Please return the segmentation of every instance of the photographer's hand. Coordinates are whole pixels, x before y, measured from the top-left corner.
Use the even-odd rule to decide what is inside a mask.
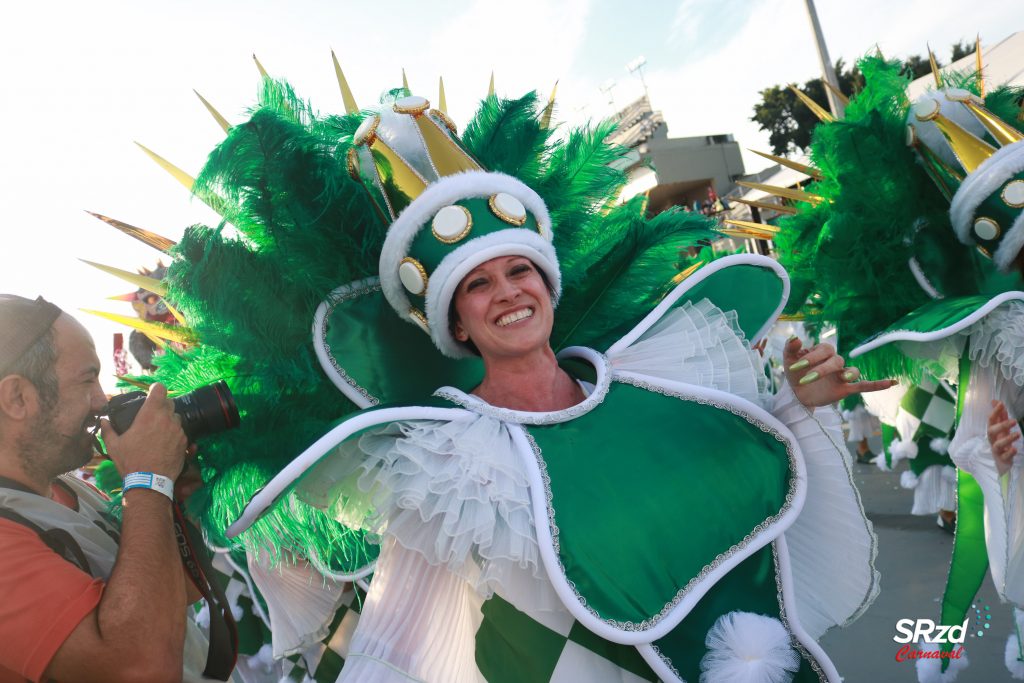
[[[118,681],[181,682],[186,625],[186,581],[176,539],[171,499],[160,491],[132,488],[124,493],[123,517],[117,558],[98,605],[67,637],[47,667],[43,679],[111,683]],[[146,471],[176,480],[183,469],[188,443],[164,386],[155,383],[131,426],[119,436],[106,419],[101,424],[108,453],[122,475]],[[83,669],[81,661],[91,662]]]
[[[184,468],[188,443],[181,426],[180,417],[174,413],[174,404],[167,396],[167,389],[161,384],[155,383],[131,425],[123,434],[118,435],[106,419],[101,421],[103,438],[109,455],[121,475],[139,471],[150,472],[176,480]]]

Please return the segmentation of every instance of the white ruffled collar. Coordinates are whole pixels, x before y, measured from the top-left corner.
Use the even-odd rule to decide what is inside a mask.
[[[494,406],[478,397],[450,386],[440,387],[433,395],[445,399],[479,414],[492,417],[510,423],[537,425],[556,424],[574,419],[591,411],[604,400],[610,386],[611,374],[607,358],[596,351],[583,347],[568,347],[558,354],[558,359],[571,358],[580,358],[594,367],[597,375],[592,391],[583,401],[571,407],[557,411],[537,412],[516,410]]]

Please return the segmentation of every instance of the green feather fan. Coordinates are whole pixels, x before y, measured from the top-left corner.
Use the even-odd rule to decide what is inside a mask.
[[[782,231],[776,240],[782,262],[792,276],[793,292],[787,312],[802,310],[811,322],[835,324],[839,331],[839,350],[841,355],[936,296],[947,297],[1002,290],[1018,284],[1005,277],[998,277],[990,262],[956,239],[948,217],[949,203],[928,176],[912,148],[906,146],[906,121],[910,103],[905,92],[910,81],[898,62],[870,56],[859,63],[866,87],[851,100],[843,119],[816,126],[810,156],[824,178],[806,189],[825,198],[817,207],[802,203],[799,214],[780,220]],[[903,376],[916,381],[924,368],[922,362],[907,358],[890,344],[857,359],[857,363],[870,377]],[[992,93],[985,102],[1005,114],[1018,91],[1003,88]],[[976,74],[946,76],[947,85],[977,90]]]
[[[216,545],[230,545],[223,533],[253,494],[304,449],[355,408],[322,373],[313,349],[310,327],[316,307],[338,286],[376,274],[386,228],[361,184],[350,177],[344,160],[363,115],[320,116],[285,83],[266,80],[249,120],[235,127],[211,154],[196,182],[195,193],[208,197],[223,211],[225,222],[214,228],[194,225],[185,232],[167,276],[168,298],[184,315],[201,343],[183,352],[170,350],[161,358],[155,378],[181,393],[223,378],[228,382],[243,416],[241,428],[206,439],[200,446],[204,487],[189,503]],[[699,215],[671,211],[647,220],[638,201],[617,203],[627,176],[612,166],[625,152],[604,142],[614,127],[607,123],[571,131],[559,139],[541,125],[538,98],[532,93],[518,99],[487,98],[465,130],[463,144],[487,169],[514,175],[538,192],[550,209],[565,286],[552,339],[556,345],[583,344],[604,348],[628,330],[665,295],[682,266],[680,251],[712,236],[710,221]],[[355,570],[373,558],[375,550],[363,535],[349,530],[291,495],[238,539],[248,550],[267,548],[276,559],[284,551],[301,554],[332,570]],[[407,93],[395,90],[382,98],[387,102]]]

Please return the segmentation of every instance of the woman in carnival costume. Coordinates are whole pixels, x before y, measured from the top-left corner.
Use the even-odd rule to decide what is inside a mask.
[[[985,94],[979,45],[976,73],[936,76],[936,87],[912,104],[906,94],[909,78],[898,63],[871,56],[859,62],[867,86],[851,100],[843,120],[824,122],[816,128],[811,154],[817,179],[809,185],[798,215],[784,221],[777,243],[794,280],[793,306],[806,305],[813,315],[838,325],[845,351],[867,372],[918,383],[931,376],[957,387],[956,432],[947,450],[957,466],[957,519],[953,556],[941,613],[942,624],[961,624],[988,568],[1000,597],[1018,607],[1024,604],[1024,498],[1021,460],[1015,457],[1006,413],[993,414],[992,399],[1002,400],[1013,415],[1023,415],[1024,357],[1024,299],[1018,265],[1024,237],[1024,139],[1019,88],[1000,87]],[[961,660],[922,659],[917,667],[922,681],[952,681],[967,663]],[[1006,663],[1015,678],[1024,678],[1024,662],[1018,630],[1008,639]]]
[[[907,460],[906,469],[901,473],[899,485],[914,492],[911,515],[937,515],[936,522],[941,529],[952,532],[955,522],[956,467],[948,454],[949,443],[952,437],[957,394],[955,388],[944,381],[926,375],[916,385],[904,382],[888,390],[865,396],[865,402],[869,410],[878,417],[881,424],[882,451],[873,461],[881,471],[889,472],[896,468],[901,460]]]
[[[679,249],[714,236],[705,218],[674,210],[646,219],[640,201],[616,202],[626,177],[611,165],[624,151],[604,145],[610,126],[581,129],[556,142],[533,94],[513,101],[489,96],[460,139],[447,116],[404,88],[385,95],[379,108],[360,112],[342,78],[347,115],[319,117],[285,85],[268,79],[251,120],[231,128],[192,188],[241,232],[241,238],[199,226],[187,230],[167,277],[169,297],[185,316],[194,347],[164,359],[156,374],[182,390],[223,377],[231,386],[243,416],[242,428],[204,443],[204,497],[195,505],[218,546],[235,537],[262,566],[295,556],[360,577],[375,552],[353,528],[379,539],[380,555],[361,616],[342,628],[354,631],[341,681],[719,681],[841,680],[815,638],[861,614],[878,592],[873,535],[853,486],[835,410],[807,408],[891,383],[862,382],[829,347],[786,346],[790,385],[770,396],[760,360],[747,342],[762,337],[786,302],[789,278],[773,260],[749,255],[722,258],[694,272],[678,272]],[[293,585],[283,598],[271,584],[264,595],[286,611],[306,613],[303,592]],[[306,443],[317,441],[289,464],[285,442]]]
[[[646,221],[635,204],[612,208],[621,178],[603,164],[620,153],[602,146],[608,129],[593,130],[591,173],[605,175],[604,193],[579,196],[578,222],[562,219],[574,207],[545,202],[539,191],[565,171],[557,163],[580,139],[547,150],[547,134],[529,103],[487,103],[465,137],[474,140],[491,116],[500,120],[517,107],[520,126],[538,142],[516,165],[539,182],[537,190],[512,175],[483,170],[483,156],[499,160],[519,140],[489,133],[473,155],[454,135],[450,121],[421,97],[402,96],[364,117],[343,152],[350,174],[368,189],[380,213],[391,223],[380,251],[379,277],[344,284],[328,297],[315,317],[314,340],[322,364],[340,390],[363,410],[330,430],[256,494],[228,534],[241,533],[283,497],[292,496],[381,537],[381,555],[341,680],[723,680],[739,669],[748,680],[839,679],[813,638],[862,611],[878,589],[870,560],[873,542],[837,442],[833,412],[810,413],[792,391],[766,396],[759,362],[744,338],[757,338],[769,327],[786,297],[786,274],[771,260],[747,256],[722,259],[669,290],[675,258],[658,257],[709,234],[702,219],[674,212]],[[790,344],[791,379],[810,405],[826,404],[853,391],[887,387],[889,382],[849,384],[857,378],[827,346],[804,352]],[[861,567],[823,550],[835,540],[861,554]],[[828,500],[842,515],[799,514]],[[470,393],[448,386],[424,392],[438,378],[477,389]],[[791,555],[816,557],[794,565]]]

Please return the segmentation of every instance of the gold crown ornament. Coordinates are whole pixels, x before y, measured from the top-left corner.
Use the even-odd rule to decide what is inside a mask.
[[[915,102],[908,115],[908,143],[915,148],[928,174],[950,202],[950,218],[954,231],[962,243],[976,245],[979,251],[992,259],[1000,270],[1007,271],[1024,245],[1024,133],[986,109],[982,99],[968,90],[957,88],[941,88],[924,95]]]
[[[460,281],[479,264],[496,257],[515,255],[528,258],[546,274],[555,301],[560,293],[561,276],[552,240],[551,218],[544,202],[536,192],[512,176],[486,171],[459,142],[454,125],[442,111],[432,108],[428,99],[414,95],[403,97],[368,114],[355,133],[348,159],[349,173],[365,187],[390,225],[381,254],[379,275],[384,296],[401,318],[422,328],[445,355],[456,359],[472,353],[452,336],[449,325],[450,302]]]

